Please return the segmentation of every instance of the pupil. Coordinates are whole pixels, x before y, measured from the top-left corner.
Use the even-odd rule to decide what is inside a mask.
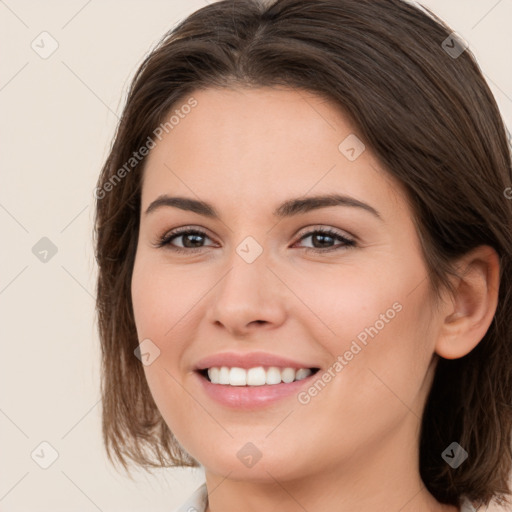
[[[323,239],[325,243],[325,239],[329,239],[328,240],[327,242],[332,241],[332,237],[328,235],[318,234],[313,237],[313,240],[318,239]],[[313,245],[317,246],[315,244],[315,243]],[[320,246],[323,247],[323,245]]]
[[[189,247],[189,245],[187,245],[189,238],[194,238],[196,243],[197,241],[199,244],[202,240],[202,235],[193,234],[189,234],[184,237],[184,246]],[[195,245],[192,245],[192,247],[195,247]],[[192,242],[193,244],[195,243],[193,242]]]
[[[195,247],[199,245],[202,241],[202,235],[196,234],[189,234],[184,236],[184,245],[187,247]],[[313,236],[314,243],[312,244],[317,248],[315,241],[319,240],[320,247],[327,245],[333,241],[333,236],[321,234],[317,234]],[[191,242],[191,245],[188,243]]]

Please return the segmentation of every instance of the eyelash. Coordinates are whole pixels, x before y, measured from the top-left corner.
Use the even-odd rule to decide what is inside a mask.
[[[155,245],[158,249],[167,246],[172,250],[178,253],[194,253],[205,248],[206,247],[184,248],[171,245],[171,241],[180,236],[191,235],[208,236],[205,232],[198,229],[192,229],[187,227],[183,227],[169,232],[160,237]],[[336,247],[322,249],[322,248],[305,247],[305,251],[311,251],[317,253],[322,253],[336,251],[356,246],[356,242],[331,229],[316,229],[306,233],[299,238],[299,242],[315,234],[326,235],[339,240],[343,243],[343,245]]]

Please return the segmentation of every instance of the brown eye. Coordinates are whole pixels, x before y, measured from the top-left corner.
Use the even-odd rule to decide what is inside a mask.
[[[333,230],[329,229],[325,230],[317,229],[318,230],[311,231],[301,236],[300,241],[304,240],[311,237],[313,247],[305,247],[306,250],[312,250],[316,252],[326,252],[355,246],[355,241]],[[342,244],[334,247],[330,245],[330,244],[337,240]]]
[[[209,238],[205,232],[197,229],[184,228],[180,228],[164,234],[155,245],[159,248],[166,247],[174,251],[182,253],[189,253],[199,251],[206,247],[204,240]],[[299,242],[311,237],[313,247],[302,247],[307,250],[322,253],[344,249],[355,246],[356,242],[338,232],[331,229],[318,229],[307,232],[299,238]],[[181,239],[181,245],[176,245],[172,242]],[[341,243],[336,246],[331,245],[337,241]]]
[[[205,238],[209,238],[205,232],[195,229],[181,228],[165,234],[156,244],[157,247],[167,247],[178,252],[193,252],[201,249],[206,246],[201,245]],[[177,239],[182,239],[182,246],[175,246],[172,242]]]

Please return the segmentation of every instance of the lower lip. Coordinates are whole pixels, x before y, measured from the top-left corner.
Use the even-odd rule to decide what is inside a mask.
[[[309,385],[316,373],[309,376],[299,381],[272,385],[252,386],[235,386],[216,384],[212,383],[198,372],[196,372],[197,377],[200,381],[202,386],[208,396],[222,405],[238,409],[249,410],[267,406],[292,395],[296,395],[302,388]]]

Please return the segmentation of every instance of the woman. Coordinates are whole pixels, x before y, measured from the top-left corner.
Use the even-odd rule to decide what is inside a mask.
[[[402,511],[467,511],[496,499],[508,504],[512,422],[511,347],[512,216],[510,154],[505,129],[494,99],[465,43],[435,16],[400,0],[256,0],[214,3],[195,12],[166,35],[141,65],[133,81],[114,142],[98,182],[96,229],[99,271],[97,304],[102,351],[103,432],[108,455],[128,470],[128,459],[143,467],[203,466],[207,481],[180,510],[223,511],[255,510]]]

